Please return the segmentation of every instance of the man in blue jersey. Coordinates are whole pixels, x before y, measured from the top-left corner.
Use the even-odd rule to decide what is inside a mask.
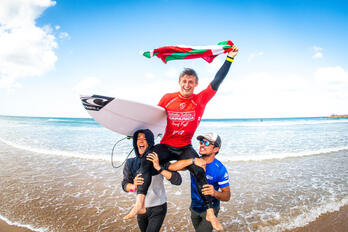
[[[203,185],[202,194],[212,196],[212,201],[214,213],[217,217],[220,207],[220,201],[229,201],[230,197],[229,176],[226,168],[220,161],[215,158],[219,151],[221,146],[221,137],[215,133],[211,133],[204,135],[199,135],[197,138],[200,142],[199,154],[201,155],[206,164],[205,163],[206,176],[209,184]],[[197,185],[195,179],[191,173],[191,200],[192,200],[190,208],[191,212],[191,219],[194,227],[197,232],[211,232],[213,228],[210,222],[206,220],[206,211],[207,209],[197,189]],[[199,165],[195,160],[188,159],[175,162],[169,166],[169,170],[176,171],[174,170],[179,170],[195,162]]]

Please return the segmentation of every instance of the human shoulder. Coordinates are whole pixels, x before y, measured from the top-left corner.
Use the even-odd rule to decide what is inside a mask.
[[[213,89],[212,88],[210,84],[205,89],[198,93],[195,97],[196,100],[205,104],[207,104],[208,101],[215,95],[217,91]]]
[[[164,95],[163,95],[158,104],[158,105],[163,107],[174,98],[178,95],[178,92],[174,92],[176,93],[168,93]]]
[[[197,96],[201,96],[200,95],[209,93],[211,94],[215,94],[217,91],[212,88],[211,84],[208,84],[208,86],[197,94]]]
[[[214,163],[214,168],[216,169],[215,176],[217,179],[219,187],[222,188],[229,186],[229,175],[227,170],[225,166],[219,160],[215,159],[213,163]]]
[[[173,92],[171,93],[167,93],[163,95],[162,99],[165,98],[165,99],[172,98],[178,96],[178,92]]]
[[[135,162],[136,162],[138,158],[136,157],[132,157],[134,158],[129,158],[126,160],[126,164],[131,165]]]
[[[227,171],[226,167],[225,166],[222,162],[215,158],[211,164],[215,170],[216,169],[218,171],[220,172],[218,173],[223,173]]]
[[[127,159],[125,164],[124,169],[126,169],[126,168],[131,170],[131,172],[136,172],[139,167],[140,167],[141,159],[138,157],[132,157],[134,158],[129,158]]]

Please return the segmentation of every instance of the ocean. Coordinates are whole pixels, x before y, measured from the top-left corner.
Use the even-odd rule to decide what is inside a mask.
[[[331,119],[322,117],[310,118],[234,119],[207,119],[202,121],[195,135],[210,132],[216,132],[222,137],[222,146],[217,158],[225,164],[230,176],[231,198],[229,202],[222,202],[219,219],[227,231],[282,231],[305,225],[316,219],[319,215],[337,210],[342,206],[348,204],[348,119]],[[0,116],[0,206],[0,219],[36,231],[138,231],[135,220],[123,221],[122,217],[130,210],[135,199],[134,194],[124,192],[121,188],[122,168],[112,168],[111,163],[111,152],[115,143],[125,137],[102,127],[92,119],[82,118],[61,118]],[[180,186],[173,186],[165,182],[168,198],[168,212],[161,231],[193,231],[189,214],[190,190],[189,176],[187,172],[181,172],[184,183]],[[112,162],[119,166],[127,156],[133,146],[131,140],[124,139],[115,147]],[[198,142],[194,137],[193,142],[194,148],[198,149]]]

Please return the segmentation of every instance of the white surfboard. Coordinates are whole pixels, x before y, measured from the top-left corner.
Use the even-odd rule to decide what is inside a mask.
[[[115,132],[128,136],[132,136],[137,129],[150,129],[153,133],[155,137],[163,135],[166,125],[166,111],[162,108],[158,106],[153,106],[132,101],[109,97],[99,95],[85,96],[80,96],[82,103],[89,114],[99,123],[103,126]]]

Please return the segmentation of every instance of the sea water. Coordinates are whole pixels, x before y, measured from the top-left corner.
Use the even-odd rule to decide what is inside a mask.
[[[227,231],[281,231],[304,225],[324,213],[337,210],[348,202],[348,119],[331,119],[323,117],[308,118],[240,119],[209,119],[202,121],[192,141],[194,148],[198,149],[198,141],[194,138],[200,133],[217,132],[222,137],[222,146],[217,158],[223,162],[229,171],[231,192],[231,200],[222,203],[219,217]],[[113,169],[110,164],[112,150],[115,143],[125,137],[103,128],[92,119],[80,118],[57,118],[0,116],[0,160],[1,164],[0,181],[2,192],[0,196],[0,217],[5,220],[41,231],[114,231],[127,229],[136,232],[136,224],[123,222],[120,215],[124,215],[130,208],[134,200],[134,196],[123,192],[120,185],[122,177],[122,169]],[[166,183],[168,198],[168,213],[163,227],[163,231],[192,231],[188,209],[190,198],[188,173],[183,172],[184,184],[179,188]],[[126,158],[132,147],[132,141],[125,139],[114,148],[113,162],[118,165]]]

